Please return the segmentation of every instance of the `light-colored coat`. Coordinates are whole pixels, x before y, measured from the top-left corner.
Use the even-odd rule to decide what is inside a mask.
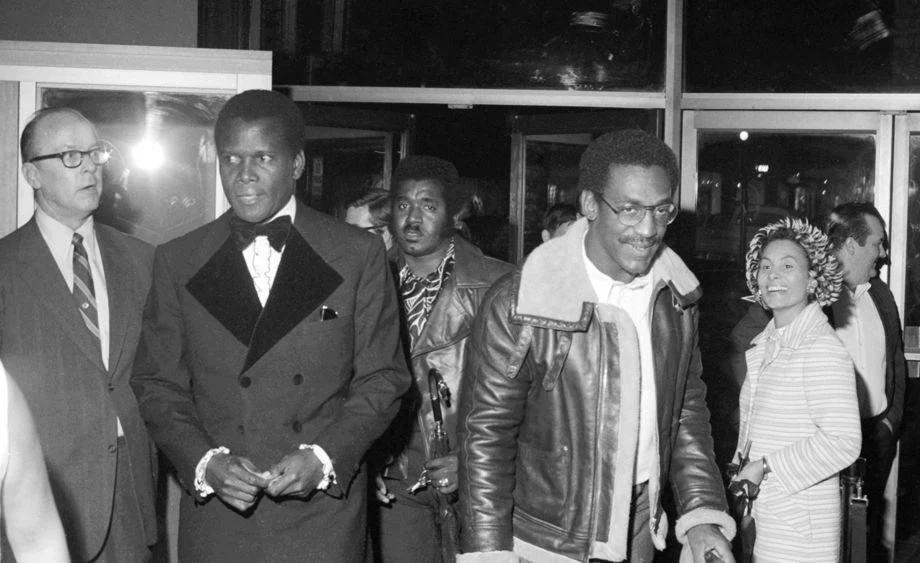
[[[777,332],[772,319],[764,331],[753,340],[753,347],[746,354],[748,376],[742,388],[740,399],[741,427],[738,450],[751,441],[750,457],[752,461],[767,456],[771,472],[764,481],[754,507],[757,534],[754,556],[761,561],[836,561],[840,530],[840,497],[837,474],[858,457],[861,441],[860,423],[852,362],[818,305],[812,302],[788,325]]]

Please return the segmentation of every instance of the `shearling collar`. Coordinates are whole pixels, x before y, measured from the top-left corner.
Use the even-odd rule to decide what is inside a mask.
[[[581,218],[563,236],[549,241],[536,248],[527,259],[522,268],[514,315],[525,320],[529,317],[586,327],[597,298],[589,280],[582,259],[582,248],[584,236],[590,226],[587,218]],[[677,305],[684,309],[699,300],[702,293],[698,279],[671,249],[662,244],[652,266],[653,278],[656,282],[655,295],[665,284],[671,288]]]

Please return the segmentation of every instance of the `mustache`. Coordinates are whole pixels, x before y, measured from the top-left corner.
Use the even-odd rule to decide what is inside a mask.
[[[635,236],[623,236],[618,238],[618,242],[625,244],[648,247],[657,245],[661,243],[662,237],[658,236],[648,237],[650,238]]]

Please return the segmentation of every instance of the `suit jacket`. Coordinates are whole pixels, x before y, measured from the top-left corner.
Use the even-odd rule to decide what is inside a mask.
[[[95,229],[104,267],[109,301],[110,327],[109,369],[104,368],[97,343],[87,329],[75,305],[72,296],[34,219],[0,241],[0,357],[12,377],[18,382],[34,414],[57,506],[62,518],[72,556],[81,562],[94,557],[103,546],[111,515],[116,472],[116,415],[124,430],[128,452],[122,451],[122,462],[130,463],[141,519],[148,544],[156,542],[154,500],[155,468],[152,443],[147,436],[129,380],[140,331],[142,310],[150,285],[153,249],[147,244],[96,222]]]
[[[870,282],[870,288],[868,292],[878,311],[884,328],[885,340],[886,382],[885,389],[888,405],[887,409],[877,417],[879,421],[886,419],[896,440],[900,435],[904,409],[904,401],[907,377],[907,368],[903,350],[902,327],[900,318],[894,298],[887,284],[878,278],[873,278]],[[826,307],[825,312],[828,316],[832,326],[836,326],[832,307]]]
[[[229,212],[215,221],[156,249],[153,284],[144,317],[144,326],[133,382],[143,415],[157,444],[176,467],[180,483],[193,494],[195,467],[207,450],[222,445],[265,470],[302,444],[319,444],[332,458],[338,485],[307,500],[275,500],[265,497],[243,516],[214,499],[197,505],[192,494],[181,499],[179,557],[191,561],[356,561],[364,559],[366,472],[360,470],[367,447],[387,427],[410,380],[399,345],[397,303],[381,239],[298,204],[294,225],[284,250],[268,301],[263,310],[241,253],[230,236]]]

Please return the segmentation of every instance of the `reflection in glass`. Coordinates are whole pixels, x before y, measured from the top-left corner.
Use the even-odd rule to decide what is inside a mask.
[[[709,391],[717,458],[724,464],[730,460],[737,436],[737,398],[746,370],[744,354],[752,338],[762,329],[768,317],[759,305],[751,305],[740,298],[749,294],[744,279],[744,259],[749,241],[758,229],[787,215],[805,218],[822,227],[832,207],[850,201],[870,201],[874,200],[875,140],[873,135],[750,132],[746,141],[736,132],[705,132],[699,135],[696,228],[691,267],[702,283],[703,298],[700,304],[700,344],[705,376]]]
[[[907,273],[904,314],[905,332],[905,346],[916,350],[920,341],[918,334],[920,323],[920,186],[920,141],[920,135],[915,134],[910,136],[910,151],[907,220]]]
[[[883,92],[907,89],[920,83],[920,59],[917,48],[919,10],[915,2],[893,2],[889,0],[837,0],[753,2],[745,0],[696,0],[686,3],[685,22],[686,90],[694,92]]]
[[[216,152],[213,139],[213,126],[220,108],[231,95],[50,88],[42,88],[40,107],[70,107],[78,110],[95,124],[101,137],[112,145],[112,156],[103,172],[104,190],[95,219],[153,244],[158,244],[184,234],[214,218],[216,183]]]
[[[543,242],[541,235],[545,213],[556,204],[563,203],[578,206],[578,165],[582,154],[590,139],[590,135],[558,135],[558,142],[527,140],[526,148],[526,176],[524,220],[524,252],[525,256]],[[584,145],[578,142],[582,137]]]
[[[662,88],[667,4],[664,0],[577,0],[569,3],[550,0],[472,0],[461,2],[431,2],[427,0],[353,0],[340,18],[312,19],[305,13],[317,10],[306,2],[263,1],[263,46],[276,52],[275,76],[285,83],[328,85],[462,87],[615,90],[658,90]]]
[[[356,200],[370,189],[381,188],[388,189],[384,182],[385,137],[311,139],[305,144],[306,169],[297,185],[297,194],[300,199],[315,208],[329,214],[344,217],[345,204]]]

